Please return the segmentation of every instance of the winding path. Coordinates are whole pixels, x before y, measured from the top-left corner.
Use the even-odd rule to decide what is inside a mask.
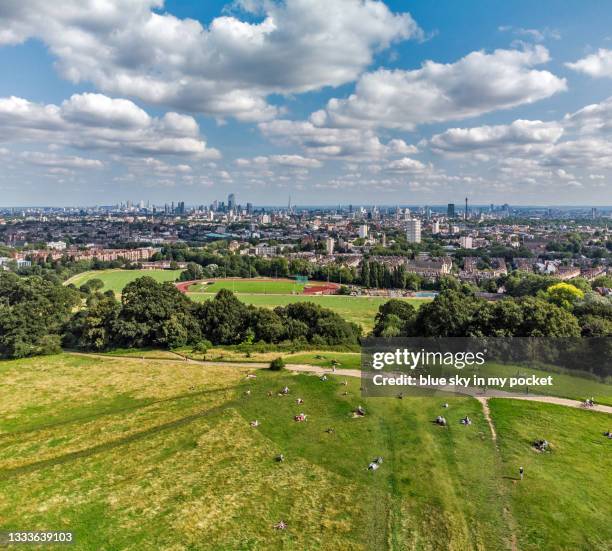
[[[524,395],[496,389],[487,389],[486,393],[477,388],[470,387],[461,389],[454,392],[474,397],[484,404],[491,398],[505,398],[554,404],[568,407],[583,408],[583,402],[577,400],[545,395]],[[176,358],[143,358],[148,361],[174,362],[183,360],[189,363],[202,365],[228,367],[234,367],[256,369],[269,368],[269,362],[233,362],[193,360],[174,352]],[[308,364],[286,364],[285,369],[293,372],[308,373],[318,375],[334,373],[330,368]],[[69,354],[110,359],[116,358],[138,360],[138,356],[128,356],[75,352],[68,352]],[[359,369],[340,369],[336,370],[335,375],[358,378],[362,377]],[[612,414],[612,406],[596,404],[588,410]],[[442,391],[448,391],[447,387],[427,387]]]

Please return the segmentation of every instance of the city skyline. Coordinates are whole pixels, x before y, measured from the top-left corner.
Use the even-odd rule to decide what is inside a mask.
[[[7,2],[0,6],[0,177],[0,207],[111,205],[130,197],[161,205],[174,199],[194,206],[236,194],[238,204],[283,205],[289,195],[294,205],[456,205],[459,212],[466,194],[474,205],[509,203],[516,206],[605,206],[612,205],[610,133],[612,129],[612,48],[609,32],[611,16],[604,3],[520,2],[490,10],[484,1],[462,6],[449,0],[435,4],[347,0],[311,0],[211,2],[205,7],[179,1],[144,0],[68,1],[59,6],[36,0],[23,4]]]

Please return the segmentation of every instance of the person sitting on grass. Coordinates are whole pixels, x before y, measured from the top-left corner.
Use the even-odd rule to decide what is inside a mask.
[[[297,398],[296,402],[299,406],[300,405],[304,403],[304,400],[301,398]]]
[[[355,414],[358,416],[365,416],[366,414],[366,412],[364,408],[360,405],[359,405],[355,411]]]
[[[383,462],[383,458],[379,456],[371,462],[368,466],[368,470],[377,470]]]
[[[472,420],[467,415],[462,419],[461,420],[461,424],[466,425],[470,425],[472,424]]]
[[[260,423],[259,422],[258,420],[253,420],[255,421],[251,421],[250,424],[251,427],[258,427]]]
[[[442,416],[438,416],[435,421],[435,423],[441,426],[446,426],[446,419]]]
[[[282,389],[281,393],[282,395],[286,395],[289,394],[289,390],[288,386],[286,386]]]
[[[282,520],[275,524],[274,527],[275,529],[280,530],[285,530],[287,527],[286,523]]]
[[[306,421],[306,415],[303,413],[297,414],[299,415],[294,416],[294,421],[298,422],[302,422]]]

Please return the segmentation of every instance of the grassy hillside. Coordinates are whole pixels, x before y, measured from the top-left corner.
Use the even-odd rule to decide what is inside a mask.
[[[449,397],[450,409],[442,410],[439,398],[361,399],[356,378],[343,385],[341,374],[324,382],[314,376],[258,371],[256,379],[246,379],[246,369],[147,359],[99,358],[64,355],[0,363],[0,514],[5,528],[74,529],[79,550],[118,549],[150,550],[165,549],[292,549],[511,550],[513,538],[521,549],[558,550],[603,549],[612,538],[605,514],[611,469],[609,443],[600,435],[610,417],[592,412],[505,400],[492,400],[491,409],[500,439],[501,454],[497,451],[478,402],[469,398]],[[538,455],[529,448],[531,439],[547,438],[554,444],[554,453]],[[367,464],[378,455],[385,459],[378,472],[367,471]],[[450,424],[445,429],[431,422],[443,410]],[[520,463],[528,473],[522,484],[513,480]],[[352,412],[359,403],[367,409],[368,416],[354,419]],[[458,419],[467,414],[475,420],[471,427],[460,426]],[[295,423],[292,417],[303,411],[308,417],[305,423]],[[288,530],[277,531],[272,526],[283,519]],[[290,387],[290,396],[277,395],[284,384]],[[274,460],[279,452],[286,457],[281,464]],[[248,425],[255,418],[261,423],[256,429]]]
[[[568,371],[560,373],[533,368],[489,363],[479,369],[479,375],[484,376],[508,377],[536,375],[538,377],[552,376],[554,384],[550,387],[544,386],[529,389],[532,393],[581,400],[593,397],[598,404],[612,405],[612,385],[603,383],[597,380],[578,376]],[[242,351],[220,347],[214,347],[205,355],[194,353],[188,348],[182,349],[181,353],[198,360],[204,359],[216,361],[251,362],[269,361],[275,357],[282,355],[287,363],[300,364],[307,364],[330,368],[335,365],[339,369],[361,369],[361,354],[353,352],[340,352],[324,350],[308,351],[293,353],[268,352],[262,353],[252,352],[248,355]],[[525,393],[525,387],[509,388],[505,386],[504,390]],[[464,374],[473,373],[466,369]]]
[[[495,399],[490,401],[490,407],[497,431],[503,463],[504,474],[509,481],[514,516],[519,520],[519,532],[518,548],[526,551],[546,549],[565,550],[612,550],[612,535],[610,489],[612,485],[612,441],[604,437],[602,433],[612,429],[611,416],[546,404]],[[535,452],[531,445],[534,440],[544,438],[551,443],[551,453]],[[525,468],[524,481],[517,480],[519,465]]]
[[[120,294],[124,287],[129,283],[140,277],[147,276],[151,277],[159,282],[170,281],[176,281],[183,270],[118,270],[105,270],[85,272],[72,277],[66,283],[71,283],[78,287],[82,285],[89,280],[94,279],[99,279],[104,282],[104,286],[101,291],[111,290],[118,294]]]
[[[359,402],[357,381],[350,381],[347,397],[338,379],[322,382],[316,377],[260,372],[254,381],[246,381],[243,371],[233,368],[207,368],[182,363],[61,356],[1,363],[0,512],[5,528],[74,528],[78,539],[75,549],[303,549],[445,549],[449,541],[455,549],[505,549],[509,536],[495,451],[476,401],[453,398],[450,428],[441,430],[430,422],[440,405],[428,400],[378,400],[364,403],[370,414],[361,420],[352,418],[351,411]],[[375,473],[367,471],[367,463],[380,454],[385,458],[382,468]],[[478,421],[468,430],[458,424],[459,417],[467,412]],[[307,423],[295,423],[292,416],[302,410],[309,415]],[[279,398],[275,392],[288,383],[292,396]],[[282,519],[289,525],[285,532],[275,531],[272,525]],[[285,453],[286,461],[279,464],[273,460],[276,454]],[[255,417],[262,423],[258,429],[248,425]],[[298,408],[294,400],[298,395],[306,401]]]

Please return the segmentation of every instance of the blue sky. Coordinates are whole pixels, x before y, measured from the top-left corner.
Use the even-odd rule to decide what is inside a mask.
[[[612,11],[606,1],[514,1],[510,3],[439,1],[404,2],[349,0],[241,0],[235,3],[149,0],[68,0],[60,7],[41,0],[0,4],[0,196],[0,205],[92,205],[144,199],[158,204],[172,200],[205,205],[234,191],[241,203],[285,204],[289,194],[297,204],[443,204],[470,196],[475,203],[612,205],[612,142]]]

